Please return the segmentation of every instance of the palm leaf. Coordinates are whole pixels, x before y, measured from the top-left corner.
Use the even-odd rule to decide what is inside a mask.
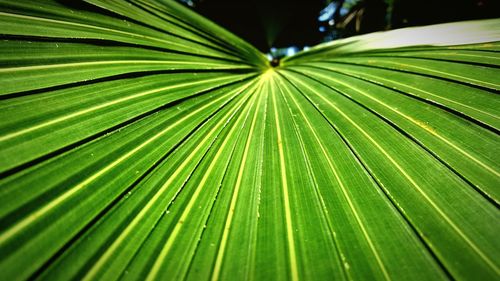
[[[500,37],[499,20],[472,21],[383,32],[323,44],[283,60],[280,67],[271,68],[264,55],[238,37],[172,1],[154,0],[102,1],[0,1],[0,28],[3,40],[0,44],[0,270],[4,280],[120,280],[224,280],[245,279],[268,280],[437,280],[441,279],[496,280],[500,274],[499,211],[499,141]]]

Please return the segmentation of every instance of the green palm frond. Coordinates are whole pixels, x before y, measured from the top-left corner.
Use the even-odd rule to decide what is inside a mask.
[[[497,280],[500,276],[499,204],[500,194],[499,140],[500,116],[500,19],[403,29],[361,36],[323,44],[283,60],[280,66],[272,69],[265,56],[243,40],[171,0],[12,1],[0,0],[0,224],[0,280],[9,280],[351,280]]]

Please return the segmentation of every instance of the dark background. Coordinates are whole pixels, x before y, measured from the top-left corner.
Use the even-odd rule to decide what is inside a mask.
[[[269,52],[271,47],[282,48],[293,46],[301,48],[332,40],[375,31],[404,27],[456,21],[500,17],[500,0],[352,0],[184,0],[177,0],[185,3],[199,13],[207,17],[245,39],[264,52]],[[318,20],[321,11],[332,2],[334,6],[343,8],[337,10],[325,21]]]

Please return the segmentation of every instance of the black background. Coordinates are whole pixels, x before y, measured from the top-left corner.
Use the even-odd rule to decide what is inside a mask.
[[[197,3],[193,9],[245,39],[261,50],[267,52],[271,46],[278,47],[315,45],[323,40],[324,36],[318,29],[318,17],[320,10],[327,5],[325,1],[319,0],[203,0]],[[380,30],[404,27],[465,20],[500,17],[500,0],[394,0],[392,16],[392,20],[388,23],[385,8],[382,10],[382,14],[373,12],[367,8],[362,30],[356,32],[357,34]],[[363,5],[376,7],[380,10],[382,0],[364,0]]]

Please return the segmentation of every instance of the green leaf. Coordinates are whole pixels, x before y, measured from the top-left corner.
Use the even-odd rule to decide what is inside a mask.
[[[333,280],[496,280],[500,275],[499,209],[500,191],[499,141],[500,119],[500,32],[498,19],[455,23],[382,32],[322,44],[283,60],[280,67],[271,68],[265,56],[245,41],[171,0],[85,1],[0,1],[0,190],[0,271],[5,280]]]

